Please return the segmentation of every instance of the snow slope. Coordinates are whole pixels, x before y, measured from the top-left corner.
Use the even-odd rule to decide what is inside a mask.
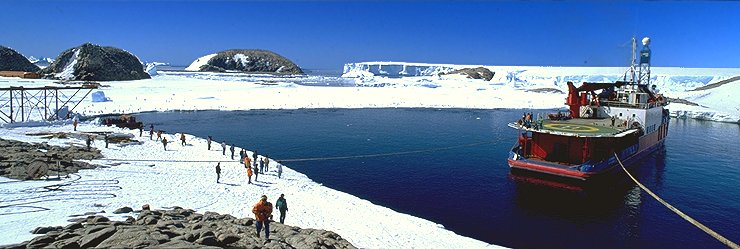
[[[74,78],[74,68],[78,60],[80,51],[79,49],[75,49],[75,51],[71,58],[69,58],[62,72],[55,74],[55,77],[60,79],[67,80]]]
[[[260,174],[255,184],[247,184],[244,166],[231,158],[227,149],[227,155],[222,155],[221,148],[216,142],[211,150],[207,150],[206,140],[186,135],[188,143],[185,147],[179,144],[179,134],[163,134],[171,142],[165,152],[160,142],[150,140],[147,135],[138,138],[138,132],[84,123],[78,127],[78,133],[97,131],[108,131],[133,134],[141,144],[120,145],[112,144],[106,149],[100,140],[95,141],[94,146],[100,149],[107,160],[92,160],[107,167],[81,171],[59,181],[18,181],[1,177],[0,214],[0,245],[16,243],[35,237],[29,231],[39,226],[66,225],[71,215],[105,211],[105,215],[122,220],[131,213],[116,215],[111,213],[116,209],[127,205],[136,209],[147,203],[154,208],[163,208],[176,205],[202,212],[209,211],[232,214],[237,217],[252,217],[251,208],[261,195],[266,194],[273,203],[281,193],[285,195],[290,206],[286,218],[287,225],[330,230],[336,232],[359,248],[487,248],[496,246],[458,235],[432,222],[386,208],[348,194],[325,187],[302,174],[284,166],[282,178],[277,177],[275,162],[271,159],[270,170],[265,174]],[[72,132],[72,126],[68,124],[32,128],[24,127],[0,130],[1,138],[65,146],[84,146],[84,141],[75,139],[44,139],[26,136],[27,133],[46,132]],[[160,162],[114,161],[109,159],[144,160],[148,159],[196,161],[215,161],[210,162]],[[222,174],[220,184],[216,183],[215,162],[221,161]],[[45,186],[60,185],[61,191],[43,192]]]
[[[201,66],[206,65],[210,59],[217,55],[217,53],[213,53],[215,54],[211,54],[203,56],[199,58],[192,62],[189,66],[184,69],[187,71],[199,71]]]

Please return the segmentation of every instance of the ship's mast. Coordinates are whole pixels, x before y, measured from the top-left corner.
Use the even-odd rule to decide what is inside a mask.
[[[637,82],[638,84],[649,85],[650,83],[651,51],[649,47],[650,41],[650,37],[644,37],[642,40],[643,47],[640,52],[639,71],[639,77]],[[635,42],[633,37],[633,47]],[[633,61],[634,59],[634,49],[633,51]]]

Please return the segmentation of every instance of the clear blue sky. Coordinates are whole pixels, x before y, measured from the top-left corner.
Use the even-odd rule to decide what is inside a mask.
[[[740,67],[740,2],[669,2],[595,1],[558,2],[530,1],[495,2],[483,1],[430,2],[410,1],[391,2],[293,1],[284,2],[256,1],[11,1],[0,1],[0,45],[9,46],[26,55],[56,57],[61,51],[88,42],[125,49],[148,61],[170,62],[174,65],[186,65],[203,55],[233,48],[256,48],[274,51],[309,69],[341,69],[343,63],[365,61],[401,61],[439,63],[501,65],[603,66],[626,66],[629,56],[629,41],[632,36],[652,38],[653,66],[708,67]]]

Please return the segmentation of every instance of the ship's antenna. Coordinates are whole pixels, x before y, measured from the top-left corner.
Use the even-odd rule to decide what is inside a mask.
[[[636,74],[635,76],[636,70],[636,39],[633,35],[632,40],[631,58],[630,67],[630,71],[631,77],[630,82],[634,84],[636,81]]]

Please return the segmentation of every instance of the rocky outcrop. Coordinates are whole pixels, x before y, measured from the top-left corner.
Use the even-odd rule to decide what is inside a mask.
[[[208,55],[211,57],[207,62],[203,61],[205,58],[194,61],[188,69],[192,70],[218,72],[239,71],[237,72],[261,73],[296,74],[304,74],[304,72],[294,63],[288,59],[273,52],[265,50],[249,49],[233,49],[220,52],[214,55]]]
[[[14,245],[4,246],[8,248],[88,248],[92,247],[101,248],[262,248],[355,248],[353,245],[334,232],[314,229],[303,229],[274,222],[270,224],[271,231],[270,240],[257,236],[253,218],[237,218],[230,215],[223,215],[213,212],[197,213],[190,209],[175,207],[170,210],[141,210],[136,219],[130,217],[124,221],[112,221],[103,216],[89,216],[85,219],[66,226],[46,227],[37,228],[32,232],[42,235],[31,240]]]
[[[147,79],[151,77],[144,71],[144,67],[138,58],[130,53],[121,49],[113,47],[105,47],[86,43],[78,47],[71,48],[61,53],[54,61],[51,65],[40,71],[45,77],[66,80],[101,81],[115,81]]]
[[[467,76],[467,78],[474,79],[483,79],[487,81],[490,81],[493,77],[495,73],[486,68],[482,67],[479,67],[475,68],[465,68],[456,70],[446,73],[447,74],[462,74]]]
[[[90,169],[96,167],[85,162],[73,161],[76,159],[92,159],[103,158],[99,150],[92,148],[90,151],[85,148],[73,146],[66,147],[54,146],[43,143],[39,144],[34,144],[17,141],[0,139],[0,176],[17,179],[31,179],[38,178],[44,175],[66,175],[70,173],[75,173],[80,169]],[[68,134],[60,133],[55,134],[38,134],[44,136],[66,137]],[[62,161],[58,167],[55,161]]]
[[[22,55],[14,50],[8,47],[0,46],[0,71],[14,71],[35,72],[39,70],[39,67],[30,62],[27,58]]]

